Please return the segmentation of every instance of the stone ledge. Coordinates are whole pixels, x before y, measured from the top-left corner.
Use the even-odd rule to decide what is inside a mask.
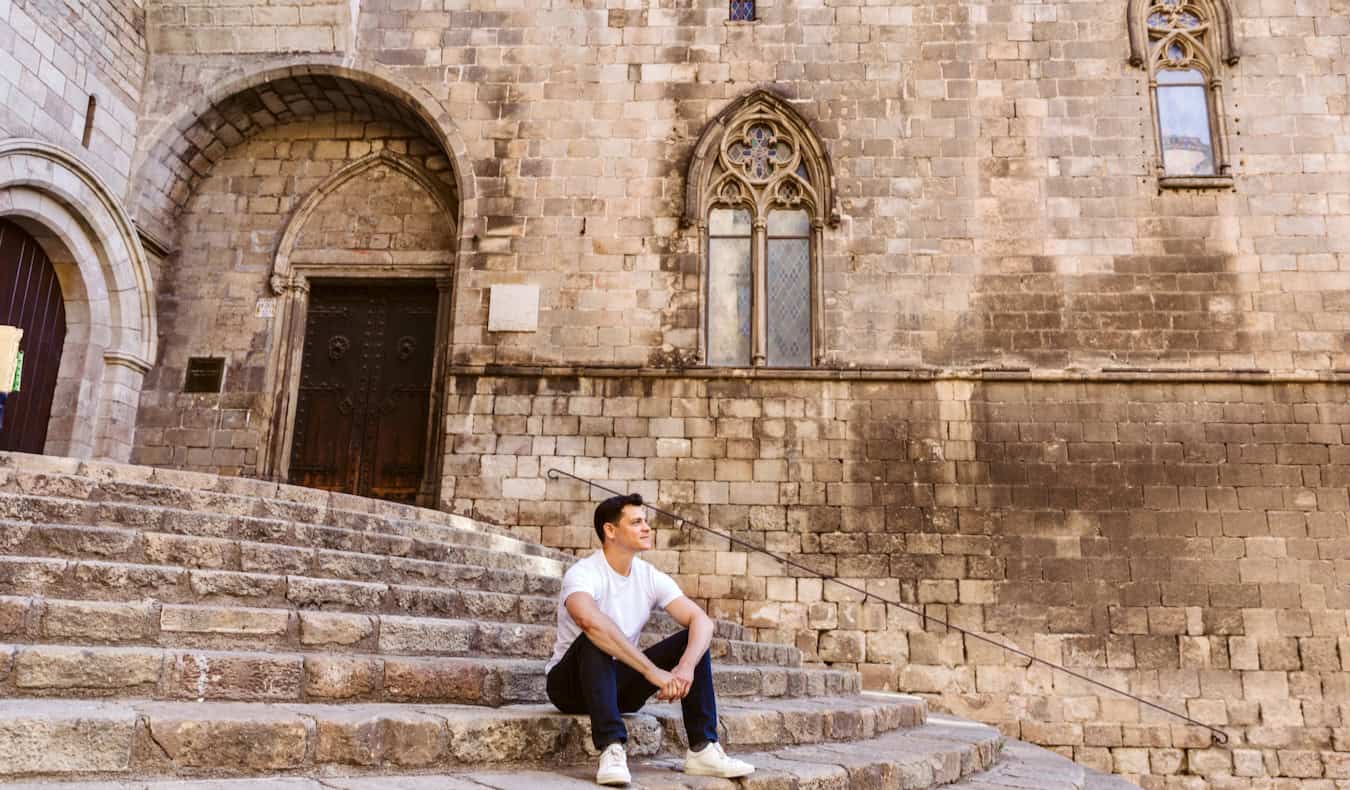
[[[898,382],[991,381],[1003,382],[1060,383],[1339,383],[1350,382],[1350,370],[1339,369],[1323,372],[1233,368],[1201,368],[1127,367],[1084,369],[1040,369],[1011,367],[985,368],[872,367],[844,368],[726,368],[704,367],[672,368],[625,367],[595,365],[461,365],[452,365],[447,375],[489,378],[562,378],[571,377],[697,380],[833,381]]]
[[[138,776],[212,775],[223,777],[256,777],[288,772],[414,768],[419,769],[480,770],[490,765],[552,764],[594,764],[587,718],[560,714],[547,704],[490,709],[456,705],[189,703],[131,700],[103,703],[3,699],[10,726],[0,728],[0,755],[28,755],[0,763],[0,776],[58,779],[91,774]],[[906,731],[922,726],[927,712],[921,700],[897,695],[867,695],[806,701],[766,700],[720,705],[722,739],[729,749],[743,752],[755,746],[849,749],[842,741],[866,740],[887,732],[886,751],[898,750]],[[655,711],[628,715],[630,756],[681,753],[679,716],[668,706],[652,706]],[[960,752],[976,749],[978,754],[943,758],[960,766],[991,759],[999,739],[996,730],[971,724]],[[959,742],[965,737],[937,727],[914,742],[921,752]],[[851,747],[857,759],[875,759],[876,743]]]

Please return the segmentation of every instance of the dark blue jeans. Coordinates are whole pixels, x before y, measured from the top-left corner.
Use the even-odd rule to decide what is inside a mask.
[[[583,633],[575,641],[558,664],[547,675],[548,698],[563,713],[576,715],[589,714],[592,726],[592,740],[596,749],[601,750],[615,742],[627,743],[627,733],[621,714],[638,711],[658,689],[636,671],[598,648]],[[695,667],[692,689],[681,702],[685,729],[691,747],[697,748],[704,744],[717,741],[717,716],[710,658],[706,651]],[[643,651],[658,668],[670,670],[678,664],[687,646],[689,634],[687,630],[671,636]]]

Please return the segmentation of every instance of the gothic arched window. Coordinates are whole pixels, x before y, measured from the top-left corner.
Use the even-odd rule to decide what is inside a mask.
[[[1203,185],[1203,180],[1229,176],[1222,110],[1222,83],[1219,73],[1220,64],[1237,62],[1232,36],[1231,18],[1224,0],[1133,0],[1131,12],[1131,62],[1148,69],[1160,174],[1164,180],[1181,178],[1186,185]]]
[[[686,222],[699,227],[703,258],[702,360],[712,366],[808,367],[815,363],[820,335],[820,262],[824,225],[833,219],[833,177],[820,142],[796,112],[779,97],[759,91],[733,103],[708,126],[696,147],[687,186]]]

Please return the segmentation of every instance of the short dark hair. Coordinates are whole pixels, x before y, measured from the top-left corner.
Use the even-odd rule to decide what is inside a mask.
[[[605,539],[604,524],[609,523],[618,524],[624,507],[629,506],[643,507],[644,503],[641,494],[632,493],[632,494],[613,496],[601,502],[596,508],[594,514],[594,528],[602,546]]]

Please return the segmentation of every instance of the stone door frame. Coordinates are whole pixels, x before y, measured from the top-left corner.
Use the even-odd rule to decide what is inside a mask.
[[[16,138],[0,141],[0,214],[34,236],[51,261],[61,287],[66,310],[67,329],[44,450],[46,454],[129,462],[143,381],[158,352],[154,268],[136,228],[109,186],[77,154],[43,140]]]
[[[389,166],[413,178],[433,197],[453,224],[455,214],[447,196],[417,164],[401,156],[381,151],[348,165],[310,193],[293,214],[282,237],[269,283],[276,298],[266,390],[274,395],[264,452],[259,454],[257,471],[260,478],[281,482],[288,482],[293,444],[311,286],[316,281],[346,285],[375,281],[426,280],[434,282],[439,293],[423,477],[418,496],[418,505],[435,508],[439,497],[444,441],[442,427],[445,408],[445,378],[449,363],[454,290],[455,252],[387,251],[377,257],[364,252],[295,249],[306,221],[326,197],[352,179],[377,166]]]

